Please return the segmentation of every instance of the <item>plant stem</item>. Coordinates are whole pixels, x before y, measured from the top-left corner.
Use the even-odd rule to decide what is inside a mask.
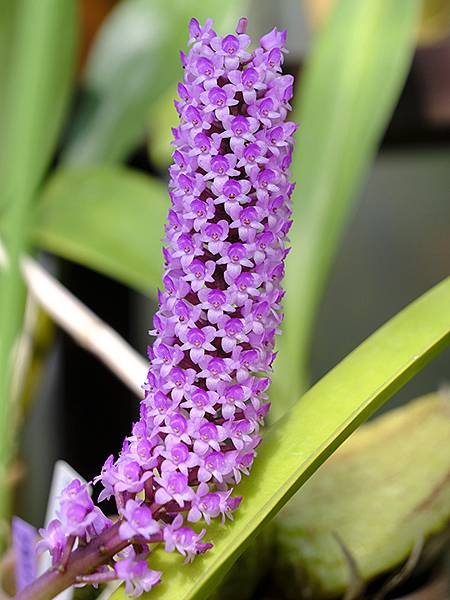
[[[117,523],[96,538],[88,545],[73,551],[65,569],[61,569],[56,566],[47,571],[15,596],[15,600],[50,600],[75,583],[78,577],[90,573],[103,564],[107,563],[114,555],[129,545],[131,541],[120,538],[118,532],[121,523]]]

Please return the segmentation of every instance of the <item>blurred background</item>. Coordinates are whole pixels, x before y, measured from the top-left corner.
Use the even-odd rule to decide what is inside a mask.
[[[313,331],[310,359],[311,381],[316,381],[393,314],[449,274],[450,253],[450,3],[444,0],[431,0],[425,4],[419,30],[415,34],[415,53],[398,101],[382,135],[380,147],[357,194],[334,259]],[[20,464],[24,474],[17,496],[17,512],[39,527],[43,519],[53,464],[58,457],[66,460],[88,480],[98,472],[107,454],[117,451],[137,411],[136,397],[103,366],[60,330],[45,323],[35,346],[35,366],[38,373],[22,431]],[[168,4],[155,12],[160,20],[135,19],[124,7],[138,2],[103,0],[78,0],[79,19],[76,82],[70,97],[69,111],[50,171],[61,165],[85,165],[101,161],[89,128],[107,126],[109,108],[98,107],[90,94],[98,66],[103,64],[104,89],[119,103],[126,94],[145,87],[145,78],[153,85],[151,65],[141,67],[118,87],[108,89],[108,81],[135,48],[139,54],[140,41],[164,34],[173,18],[180,21],[175,37],[178,48],[184,48],[187,37],[187,21],[175,14],[176,9]],[[148,295],[134,290],[112,278],[66,259],[62,250],[59,257],[43,253],[42,258],[47,268],[56,274],[61,281],[144,356],[155,306]],[[223,20],[217,19],[217,31],[224,33],[229,26],[229,13],[248,14],[251,36],[259,36],[273,27],[289,28],[287,70],[298,77],[296,104],[302,99],[302,76],[315,39],[332,8],[332,0],[253,0],[249,6],[233,4],[233,10],[223,9]],[[151,174],[164,182],[170,157],[170,127],[175,115],[170,107],[176,89],[169,77],[155,99],[134,109],[143,113],[135,135],[115,157],[105,155],[107,163],[122,161],[131,168]],[[389,403],[389,407],[446,385],[450,375],[448,350],[433,362]],[[183,76],[172,55],[168,68],[174,80]],[[113,148],[114,142],[105,140],[106,148]],[[163,64],[169,57],[155,55]]]

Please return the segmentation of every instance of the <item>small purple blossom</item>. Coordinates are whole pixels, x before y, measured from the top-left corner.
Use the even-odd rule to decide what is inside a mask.
[[[113,562],[79,578],[79,582],[92,583],[118,578],[124,581],[127,593],[134,598],[158,583],[162,574],[149,568],[146,561],[152,543],[163,542],[166,552],[178,551],[189,562],[212,546],[203,540],[206,529],[196,530],[186,524],[230,518],[242,500],[233,494],[235,485],[250,472],[261,439],[260,428],[268,410],[267,393],[274,356],[274,343],[282,318],[282,280],[287,249],[291,213],[290,198],[294,185],[288,180],[296,124],[287,121],[293,84],[293,76],[281,74],[287,33],[273,30],[260,39],[260,46],[251,53],[244,18],[239,21],[235,34],[218,37],[208,19],[203,27],[195,18],[189,24],[189,54],[180,53],[185,75],[175,105],[181,121],[174,131],[174,148],[169,187],[171,203],[165,233],[163,290],[158,294],[159,306],[151,332],[156,338],[148,353],[150,364],[139,418],[116,460],[111,456],[94,482],[103,484],[98,501],[114,496],[120,519],[114,526],[93,503],[84,485],[75,480],[63,491],[57,516],[41,534],[40,551],[49,549],[56,565],[75,542],[84,544],[97,535],[117,531],[118,547]]]
[[[75,479],[63,490],[59,500],[59,506],[56,515],[62,531],[67,538],[74,537],[88,541],[100,533],[111,524],[110,520],[105,517],[100,509],[95,506],[88,492],[87,486],[77,479]]]
[[[179,514],[174,520],[172,524],[166,526],[164,530],[165,551],[170,552],[176,550],[186,558],[185,562],[191,562],[197,554],[202,554],[213,546],[207,543],[200,543],[207,530],[203,529],[200,533],[196,533],[192,528],[183,526],[183,517]]]
[[[39,534],[41,538],[37,545],[37,551],[39,554],[48,550],[51,553],[53,565],[57,564],[61,558],[67,539],[60,522],[58,519],[54,519],[49,523],[47,527],[39,530]]]
[[[160,528],[159,524],[153,518],[150,508],[141,502],[140,502],[131,499],[127,501],[125,508],[122,513],[123,520],[120,526],[119,535],[124,539],[130,539],[136,536],[149,540],[151,536],[159,532]]]
[[[118,579],[122,580],[125,584],[125,588],[126,592],[131,598],[135,598],[139,596],[144,592],[149,592],[155,585],[159,583],[162,575],[162,572],[151,570],[148,566],[146,560],[140,560],[132,556],[120,560],[115,563],[115,572]]]

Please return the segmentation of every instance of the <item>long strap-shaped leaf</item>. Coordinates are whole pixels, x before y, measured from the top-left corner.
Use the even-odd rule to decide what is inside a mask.
[[[146,596],[150,600],[196,600],[205,599],[249,542],[263,526],[352,432],[415,374],[450,343],[450,277],[410,305],[371,336],[302,397],[286,415],[273,426],[265,436],[251,476],[241,483],[237,490],[244,500],[234,522],[226,525],[214,524],[208,530],[207,538],[216,546],[204,556],[196,559],[192,565],[183,565],[180,557],[157,550],[151,558],[152,567],[161,569],[164,573],[163,583]],[[124,592],[120,590],[112,597],[116,600],[125,597]]]
[[[278,364],[272,387],[274,402],[272,418],[277,419],[307,387],[307,367],[313,326],[327,276],[343,229],[347,222],[356,193],[370,164],[404,82],[413,52],[414,35],[420,10],[419,0],[367,0],[360,2],[340,0],[318,39],[300,84],[300,109],[294,117],[300,124],[291,170],[298,185],[294,193],[294,224],[291,232],[292,251],[287,261],[284,334],[278,343]]]
[[[8,84],[1,91],[3,95],[2,136],[0,142],[0,201],[1,225],[10,266],[0,276],[0,520],[8,517],[9,487],[8,469],[14,443],[13,414],[14,407],[10,401],[9,392],[11,364],[14,342],[21,325],[23,296],[24,292],[19,271],[19,257],[27,242],[26,237],[29,225],[30,207],[36,187],[49,161],[67,102],[75,51],[76,6],[74,0],[40,0],[36,2],[21,0],[14,8],[17,14],[13,29],[11,53],[8,65]]]

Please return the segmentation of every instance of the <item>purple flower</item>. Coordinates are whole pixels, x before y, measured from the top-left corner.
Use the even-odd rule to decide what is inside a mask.
[[[131,499],[127,501],[125,508],[122,513],[123,521],[120,526],[119,531],[119,535],[124,539],[130,539],[136,536],[140,536],[147,540],[153,535],[159,532],[160,528],[159,524],[153,518],[150,508],[140,502]]]
[[[288,180],[296,125],[287,121],[293,84],[293,76],[281,74],[286,34],[275,29],[260,39],[260,46],[250,53],[245,19],[240,20],[235,34],[218,37],[209,19],[204,26],[192,18],[189,27],[191,49],[187,55],[180,53],[185,73],[175,105],[181,121],[174,131],[173,165],[169,168],[171,205],[165,230],[163,289],[158,293],[159,306],[151,333],[157,338],[148,353],[150,362],[139,419],[116,461],[110,456],[95,481],[103,485],[99,501],[114,496],[120,517],[114,526],[92,502],[80,481],[70,485],[63,494],[57,520],[43,532],[39,548],[51,550],[55,563],[61,559],[69,536],[85,543],[105,528],[116,527],[121,544],[113,568],[89,574],[89,581],[104,581],[115,576],[125,581],[127,592],[135,597],[158,583],[162,574],[149,569],[145,560],[152,543],[163,541],[167,552],[177,551],[189,561],[212,546],[202,541],[206,530],[196,531],[185,523],[230,518],[242,499],[233,495],[235,485],[250,472],[261,439],[260,430],[269,406],[267,399],[276,338],[282,318],[282,283],[291,219],[290,198],[294,185]]]
[[[189,447],[182,442],[175,442],[170,445],[168,444],[166,449],[161,451],[161,455],[165,458],[161,465],[161,472],[170,471],[174,472],[178,470],[185,475],[188,476],[190,469],[198,464],[198,458],[195,452],[190,452]]]
[[[134,557],[130,557],[119,560],[114,564],[117,578],[125,582],[125,589],[127,594],[132,598],[138,597],[144,592],[150,591],[155,585],[159,583],[162,575],[162,572],[151,570],[148,566],[146,560],[138,560]]]
[[[176,550],[186,557],[186,562],[191,562],[197,554],[203,553],[213,546],[207,543],[201,543],[200,541],[206,532],[204,528],[198,535],[191,527],[182,527],[183,519],[181,515],[177,515],[172,524],[165,527],[164,531],[165,551],[170,552]]]
[[[39,534],[41,538],[37,545],[36,550],[39,553],[49,551],[52,557],[53,565],[57,564],[61,558],[63,550],[66,544],[67,539],[60,522],[57,518],[50,522],[48,526],[39,530]]]
[[[124,453],[116,464],[114,471],[115,479],[114,486],[114,490],[117,495],[123,492],[137,493],[143,490],[145,481],[151,476],[151,472],[144,472],[140,464],[131,458],[128,453]]]
[[[155,500],[158,504],[163,505],[173,500],[181,507],[183,507],[186,501],[190,501],[193,497],[194,493],[188,482],[188,477],[185,473],[174,471],[162,472],[162,477],[155,477],[156,483],[160,485],[155,494]]]
[[[75,536],[81,539],[89,540],[110,525],[111,521],[105,517],[100,509],[95,506],[88,493],[87,486],[83,484],[76,478],[62,491],[59,506],[56,515],[62,531],[66,537]]]
[[[180,337],[183,344],[180,350],[189,350],[189,355],[192,362],[198,364],[200,360],[205,354],[206,351],[214,351],[214,347],[210,342],[215,339],[216,333],[216,328],[206,326],[201,328],[197,327],[191,328],[180,333]]]
[[[220,451],[220,442],[223,442],[226,438],[225,431],[223,427],[210,422],[207,419],[203,419],[197,424],[198,426],[195,431],[195,440],[193,446],[194,451],[200,458],[211,450]]]

